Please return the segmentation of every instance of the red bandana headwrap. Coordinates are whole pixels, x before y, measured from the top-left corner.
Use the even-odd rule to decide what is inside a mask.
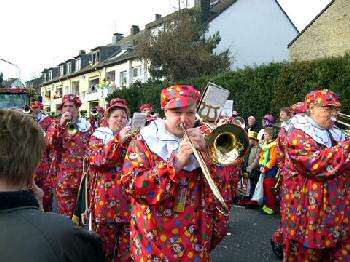
[[[78,108],[82,105],[81,101],[79,97],[73,94],[68,94],[64,96],[62,100],[62,104],[59,107],[60,111],[62,109],[63,105],[67,102],[73,102],[76,107]]]
[[[333,92],[327,89],[322,89],[324,90],[318,90],[312,91],[308,94],[307,95],[305,101],[307,107],[310,108],[310,106],[316,105],[321,106],[328,106],[341,107],[339,96],[337,95]]]
[[[153,110],[153,106],[150,104],[142,104],[141,106],[140,104],[139,110],[140,108],[140,112],[141,112],[146,109],[149,109],[151,112]]]
[[[120,98],[115,98],[111,100],[109,104],[109,107],[106,109],[105,114],[106,118],[108,116],[109,112],[116,108],[121,108],[126,110],[126,112],[129,112],[128,106],[128,102],[124,99]]]
[[[42,103],[39,101],[34,101],[32,102],[30,107],[33,108],[40,108],[40,110],[44,110],[42,109],[44,108]]]
[[[162,90],[161,97],[161,105],[162,109],[168,109],[181,108],[189,106],[196,104],[198,104],[199,101],[201,96],[200,92],[193,87],[188,85],[179,85],[175,86],[171,86]]]

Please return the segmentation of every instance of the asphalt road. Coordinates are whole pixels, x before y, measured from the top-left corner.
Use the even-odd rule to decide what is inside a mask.
[[[234,206],[231,213],[229,227],[230,225],[229,233],[211,254],[212,262],[241,262],[260,261],[279,261],[271,250],[270,240],[273,233],[278,226],[280,216],[276,215],[264,215],[258,210],[247,209]]]

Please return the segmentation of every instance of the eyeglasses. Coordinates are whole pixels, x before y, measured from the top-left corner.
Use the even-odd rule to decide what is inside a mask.
[[[340,112],[340,108],[338,107],[336,107],[332,105],[327,105],[329,106],[323,106],[321,107],[327,111],[336,111],[338,114]]]

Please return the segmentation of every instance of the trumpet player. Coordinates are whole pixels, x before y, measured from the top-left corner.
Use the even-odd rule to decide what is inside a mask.
[[[350,206],[349,202],[350,196],[350,178],[349,174],[350,166],[349,156],[350,152],[350,139],[341,131],[333,126],[341,106],[339,98],[334,92],[325,89],[313,91],[306,95],[305,103],[307,110],[307,114],[298,116],[298,121],[291,120],[293,126],[288,130],[285,140],[284,150],[285,154],[285,167],[281,188],[281,220],[283,231],[283,255],[285,261],[349,261],[350,247]]]
[[[131,197],[132,208],[131,213],[131,256],[134,261],[210,261],[210,252],[226,233],[222,228],[227,226],[216,222],[213,217],[219,205],[205,180],[198,162],[193,154],[195,148],[202,152],[206,152],[207,148],[206,142],[200,129],[194,127],[196,119],[196,108],[201,93],[191,86],[178,85],[163,89],[161,95],[161,106],[165,114],[165,120],[158,119],[142,129],[140,133],[130,144],[125,158],[122,179],[124,185]],[[225,188],[226,167],[210,163],[209,168],[220,189]],[[184,128],[188,139],[184,139]]]
[[[90,178],[91,184],[90,189],[92,192],[90,199],[90,212],[92,212],[93,230],[103,237],[103,245],[107,261],[130,261],[130,198],[125,191],[121,184],[121,180],[122,168],[127,147],[126,143],[130,134],[130,126],[127,126],[129,115],[128,105],[126,99],[114,98],[105,112],[105,118],[108,126],[97,128],[90,138],[89,145],[89,151]]]
[[[37,167],[34,174],[34,179],[36,184],[44,191],[43,204],[45,211],[51,211],[52,207],[52,191],[50,177],[48,174],[50,169],[51,161],[50,151],[47,147],[44,152],[43,157],[40,163]],[[54,120],[50,117],[42,113],[43,109],[43,104],[39,101],[35,101],[30,104],[31,111],[33,115],[33,119],[37,122],[45,133]]]
[[[59,213],[72,218],[83,169],[83,158],[87,155],[88,145],[88,141],[93,131],[93,128],[89,122],[84,119],[78,118],[81,101],[79,97],[75,95],[70,94],[63,97],[61,106],[62,114],[59,120],[51,125],[48,129],[46,138],[45,138],[49,148],[54,151],[54,159],[52,164],[55,168],[55,176],[53,179],[53,186],[57,194],[58,208]]]
[[[141,104],[139,108],[140,112],[142,113],[146,113],[147,115],[147,120],[146,125],[149,125],[151,121],[153,121],[157,119],[157,115],[155,114],[153,110],[154,110],[152,105],[150,104]]]

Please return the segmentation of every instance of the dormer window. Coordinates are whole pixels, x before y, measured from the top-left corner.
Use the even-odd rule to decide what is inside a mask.
[[[72,72],[72,62],[68,62],[67,65],[67,74],[71,74]]]
[[[100,52],[98,51],[92,54],[92,64],[95,64],[99,62],[100,60]]]
[[[49,70],[48,75],[48,80],[52,80],[53,73],[52,70]]]
[[[79,71],[81,68],[81,58],[80,57],[75,60],[75,65],[76,71]]]
[[[44,82],[48,81],[46,79],[46,73],[42,73],[42,77],[43,81]]]
[[[60,76],[63,76],[64,74],[64,65],[60,65]]]

